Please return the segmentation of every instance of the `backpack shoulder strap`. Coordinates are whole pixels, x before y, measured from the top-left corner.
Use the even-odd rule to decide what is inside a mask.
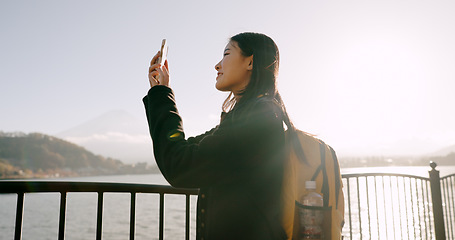
[[[327,174],[326,163],[326,153],[325,148],[326,144],[325,143],[321,141],[320,144],[321,164],[321,166],[323,174],[323,182],[321,191],[324,197],[323,200],[323,204],[325,207],[329,206],[329,201],[330,197],[329,192],[329,183]]]
[[[323,166],[324,165],[320,164],[314,173],[311,179],[311,181],[316,181],[317,176],[318,176],[321,171],[323,167]]]
[[[303,148],[302,143],[299,136],[303,135],[304,133],[299,130],[296,129],[296,131],[293,131],[287,130],[289,140],[287,140],[291,143],[291,147],[294,152],[299,160],[304,163],[308,163],[308,162],[305,156]]]
[[[338,202],[339,198],[338,197],[340,193],[341,185],[341,176],[338,160],[335,152],[333,148],[329,146],[330,151],[331,149],[332,156],[334,163],[335,184],[335,190],[336,208],[338,208]]]

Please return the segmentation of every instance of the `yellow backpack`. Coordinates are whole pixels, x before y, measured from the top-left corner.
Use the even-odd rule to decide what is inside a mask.
[[[306,194],[305,181],[316,181],[316,190],[323,196],[324,208],[326,211],[324,218],[324,231],[325,235],[324,239],[341,239],[341,230],[344,223],[344,198],[339,163],[334,150],[322,141],[299,130],[296,130],[297,136],[291,137],[290,131],[286,131],[286,145],[291,148],[289,153],[290,155],[286,160],[284,167],[284,173],[282,195],[282,210],[283,216],[282,221],[282,225],[287,235],[289,240],[296,238],[299,219],[296,207],[302,196]]]

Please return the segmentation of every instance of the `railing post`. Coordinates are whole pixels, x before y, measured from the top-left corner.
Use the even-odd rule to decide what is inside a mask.
[[[99,191],[98,194],[98,198],[97,217],[97,221],[96,238],[97,240],[101,240],[102,238],[102,227],[103,209],[104,193],[103,191]]]
[[[65,229],[66,213],[66,209],[67,193],[63,191],[59,194],[61,194],[60,201],[60,207],[59,224],[58,240],[63,240],[65,235]]]
[[[135,227],[136,221],[135,223],[136,217],[136,192],[131,192],[131,196],[130,211],[130,240],[134,240],[135,238]]]
[[[160,201],[159,218],[159,240],[163,240],[164,238],[164,195],[165,197],[164,192],[160,192]]]
[[[16,215],[15,234],[15,240],[21,240],[22,238],[22,229],[23,217],[24,199],[24,193],[22,192],[18,192],[17,204]]]
[[[186,194],[186,212],[185,217],[186,215],[185,222],[185,240],[189,240],[190,238],[190,194]]]
[[[431,161],[429,166],[433,169],[429,173],[430,182],[432,197],[433,212],[435,232],[436,240],[446,240],[445,231],[444,220],[442,204],[442,198],[440,182],[440,178],[439,171],[435,169],[437,165],[435,162]]]

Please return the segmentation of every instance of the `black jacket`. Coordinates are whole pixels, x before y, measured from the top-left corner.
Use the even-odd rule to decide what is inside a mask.
[[[281,227],[279,202],[282,182],[284,150],[284,132],[281,110],[274,100],[267,97],[263,97],[240,103],[231,111],[225,115],[219,125],[202,135],[186,139],[183,132],[182,121],[177,110],[173,93],[170,88],[163,86],[155,86],[149,90],[148,95],[143,98],[151,136],[153,141],[154,154],[157,164],[165,178],[173,187],[192,188],[199,188],[197,220],[197,239],[219,240],[224,239],[285,239],[285,234]]]

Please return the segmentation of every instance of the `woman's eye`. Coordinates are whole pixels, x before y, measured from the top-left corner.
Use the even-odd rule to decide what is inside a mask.
[[[224,53],[223,56],[225,56],[229,55],[229,53]]]

